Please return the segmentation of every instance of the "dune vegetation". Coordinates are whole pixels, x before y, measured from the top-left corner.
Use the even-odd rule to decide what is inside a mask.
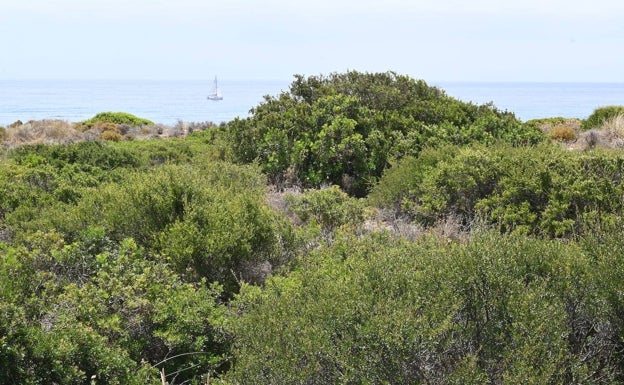
[[[492,104],[478,105],[459,101],[423,81],[394,73],[347,72],[295,78],[288,92],[268,97],[249,116],[217,126],[209,122],[163,126],[126,113],[103,113],[83,122],[45,121],[15,122],[0,132],[0,384],[624,384],[624,115],[621,107],[598,108],[587,120],[554,118],[523,122]]]

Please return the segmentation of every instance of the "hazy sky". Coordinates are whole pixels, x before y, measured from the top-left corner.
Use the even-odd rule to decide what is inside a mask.
[[[204,79],[209,78],[290,80],[293,74],[313,75],[354,70],[374,72],[391,70],[429,81],[591,81],[624,82],[624,0],[353,0],[0,0],[0,79]]]

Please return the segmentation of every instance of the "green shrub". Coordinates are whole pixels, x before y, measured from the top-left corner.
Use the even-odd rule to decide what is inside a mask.
[[[224,311],[218,300],[222,289],[217,285],[207,285],[205,281],[198,284],[185,283],[166,264],[152,260],[133,240],[128,239],[121,242],[120,249],[114,252],[98,254],[96,258],[99,268],[94,276],[79,286],[69,285],[57,301],[63,308],[58,316],[65,324],[57,325],[59,329],[87,328],[104,340],[100,344],[115,347],[137,363],[142,361],[154,365],[169,357],[192,352],[205,352],[201,355],[174,357],[165,363],[166,373],[171,373],[183,367],[194,369],[186,372],[178,378],[193,378],[211,369],[211,363],[218,362],[222,347],[218,340],[222,340],[213,323],[219,323]],[[98,370],[106,372],[106,367]]]
[[[466,245],[441,244],[426,238],[412,244],[385,237],[340,239],[331,247],[321,247],[303,259],[295,271],[285,276],[274,276],[262,287],[244,286],[234,305],[229,326],[234,337],[233,368],[225,378],[238,384],[279,383],[339,384],[382,383],[438,384],[449,383],[507,383],[558,384],[582,382],[586,375],[598,379],[594,383],[609,384],[623,375],[623,359],[617,352],[621,344],[621,297],[616,289],[622,277],[621,261],[612,269],[603,271],[610,260],[621,254],[621,246],[613,247],[604,244],[590,256],[577,246],[520,236],[503,236],[489,232],[476,233]]]
[[[286,201],[291,209],[303,222],[314,222],[319,225],[326,234],[329,234],[339,227],[348,224],[355,227],[359,226],[363,222],[364,216],[363,206],[358,199],[350,197],[337,186],[332,186],[325,189],[307,191],[300,195],[286,195]]]
[[[593,113],[585,120],[582,123],[582,129],[587,130],[594,128],[598,128],[606,121],[614,118],[618,115],[624,115],[624,106],[606,106],[595,109]]]
[[[68,165],[76,165],[83,168],[85,165],[97,167],[104,170],[110,170],[123,167],[132,168],[140,166],[140,159],[134,152],[129,149],[118,146],[111,143],[105,143],[97,141],[89,141],[87,142],[81,142],[64,145],[30,145],[24,146],[14,149],[9,152],[9,157],[19,164],[23,164],[36,157],[41,158],[41,162],[49,163],[60,169],[64,168]]]
[[[151,125],[155,124],[152,121],[142,118],[136,116],[128,113],[122,112],[102,112],[97,114],[92,118],[84,121],[83,123],[90,126],[99,123],[112,123],[122,125],[122,124],[129,125],[134,127],[137,126]]]
[[[186,278],[194,281],[205,277],[209,282],[218,281],[224,284],[226,292],[231,293],[237,289],[237,279],[252,279],[246,273],[246,268],[254,264],[280,264],[283,250],[279,247],[288,247],[288,228],[281,225],[278,219],[264,203],[265,180],[254,168],[214,162],[197,167],[190,165],[166,165],[149,171],[128,174],[121,185],[116,183],[100,186],[86,193],[66,222],[66,233],[74,233],[84,224],[101,225],[106,229],[107,236],[116,241],[131,237],[140,245],[159,254],[168,261],[175,270]]]
[[[308,188],[318,188],[323,185],[337,185],[351,195],[362,197],[394,158],[417,155],[423,148],[448,144],[490,143],[502,141],[516,145],[537,143],[543,139],[542,132],[533,128],[523,126],[512,113],[500,111],[490,104],[479,106],[449,97],[443,91],[424,82],[390,72],[372,74],[353,71],[343,74],[334,73],[329,76],[309,77],[297,76],[290,89],[276,97],[267,97],[265,101],[252,110],[252,116],[245,119],[235,119],[228,126],[229,139],[235,160],[239,162],[258,162],[273,183],[279,185],[293,183]]]
[[[547,145],[531,148],[511,148],[507,146],[456,148],[455,153],[434,150],[425,158],[407,158],[386,172],[371,193],[370,202],[381,207],[395,210],[396,215],[405,215],[425,224],[432,224],[443,216],[458,216],[465,225],[477,220],[483,220],[505,232],[514,231],[552,236],[570,236],[584,228],[585,221],[608,222],[624,215],[624,206],[619,198],[624,191],[620,178],[624,171],[624,157],[616,152],[577,153]]]

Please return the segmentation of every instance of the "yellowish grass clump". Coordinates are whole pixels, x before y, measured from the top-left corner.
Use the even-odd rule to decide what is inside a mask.
[[[624,114],[619,114],[615,116],[606,120],[605,121],[600,128],[600,129],[609,131],[615,136],[619,138],[624,138]]]
[[[552,128],[549,133],[551,138],[558,141],[571,141],[576,139],[576,132],[573,128],[569,126],[564,124],[560,124]]]
[[[100,139],[111,141],[119,141],[122,139],[122,135],[118,132],[114,130],[104,130],[100,135]]]

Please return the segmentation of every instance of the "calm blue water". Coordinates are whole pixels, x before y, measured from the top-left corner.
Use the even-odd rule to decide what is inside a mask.
[[[50,80],[4,81],[0,80],[0,125],[6,125],[18,120],[61,119],[73,122],[84,120],[104,111],[119,111],[128,112],[158,123],[171,125],[180,120],[187,122],[199,122],[210,121],[217,123],[248,116],[249,110],[260,103],[265,95],[276,95],[289,89],[290,81],[237,81],[219,80],[219,90],[223,97],[222,101],[210,101],[205,97],[213,91],[214,80],[182,81],[155,81],[151,80],[131,81],[126,80],[120,81],[100,80],[96,81],[76,80],[68,81]]]
[[[9,124],[17,120],[61,119],[74,122],[90,118],[100,111],[124,111],[170,126],[178,121],[193,122],[211,121],[217,123],[247,116],[250,109],[262,101],[264,95],[275,95],[288,90],[291,80],[277,81],[245,81],[224,79],[219,81],[219,87],[224,99],[220,101],[210,101],[205,98],[213,89],[213,80],[184,81],[103,81],[84,81],[0,80],[0,126]],[[596,107],[608,105],[624,105],[624,83],[478,83],[456,82],[430,82],[446,91],[450,96],[480,104],[492,101],[499,109],[512,111],[522,120],[556,116],[586,118]]]
[[[445,82],[432,84],[445,90],[447,94],[462,100],[482,104],[492,101],[499,109],[514,112],[517,117],[524,121],[538,118],[555,117],[578,118],[585,119],[598,107],[610,105],[624,105],[624,83],[471,83]]]

